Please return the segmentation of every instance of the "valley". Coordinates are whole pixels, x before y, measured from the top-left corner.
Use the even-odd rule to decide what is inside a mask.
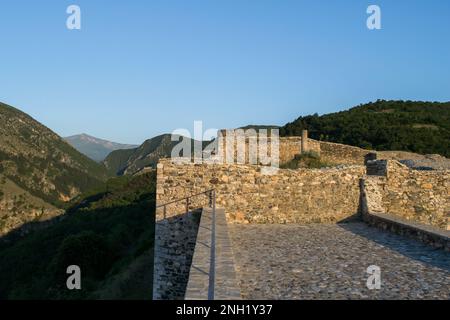
[[[0,260],[5,262],[0,265],[0,299],[147,299],[151,297],[153,256],[156,190],[156,166],[163,159],[171,157],[172,148],[180,142],[171,140],[171,134],[164,134],[148,139],[139,146],[118,144],[83,134],[64,139],[20,110],[0,103]],[[430,103],[430,110],[417,110],[423,103],[412,104],[399,102],[378,102],[339,113],[321,116],[307,116],[281,127],[250,125],[242,128],[280,128],[282,144],[290,149],[301,129],[308,128],[313,138],[310,142],[322,147],[322,155],[306,154],[283,166],[290,170],[318,169],[343,166],[332,161],[336,151],[346,161],[354,155],[358,157],[380,147],[379,156],[386,159],[399,160],[410,168],[432,170],[449,170],[448,147],[449,136],[448,119],[450,105]],[[68,292],[61,285],[65,276],[62,266],[75,263],[81,264],[86,276],[84,283],[86,289],[81,292]],[[393,121],[401,124],[398,135],[389,135]],[[376,119],[378,126],[371,120]]]
[[[81,154],[67,143],[55,133],[26,114],[15,108],[4,104],[0,104],[0,174],[1,178],[0,191],[2,195],[0,202],[0,215],[3,221],[0,235],[20,226],[22,223],[51,217],[63,212],[65,204],[86,190],[100,185],[108,179],[107,170],[101,165]]]
[[[0,300],[9,299],[48,299],[53,300],[82,299],[151,299],[153,254],[155,186],[155,175],[150,173],[133,177],[123,177],[111,179],[106,183],[81,195],[67,204],[66,214],[56,216],[45,221],[34,219],[22,228],[0,238]],[[65,285],[67,265],[78,264],[83,272],[83,291],[68,291]]]

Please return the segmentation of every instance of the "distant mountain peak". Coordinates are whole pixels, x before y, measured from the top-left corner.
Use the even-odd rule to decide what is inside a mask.
[[[124,144],[110,141],[98,138],[85,133],[71,136],[65,138],[65,140],[80,152],[92,159],[98,162],[104,161],[105,157],[113,151],[124,149],[130,149],[138,147],[136,146],[138,145]]]

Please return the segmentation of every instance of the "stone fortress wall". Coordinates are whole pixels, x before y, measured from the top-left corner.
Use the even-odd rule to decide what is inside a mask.
[[[262,174],[264,167],[255,165],[175,163],[169,159],[161,159],[157,167],[157,206],[212,189],[216,192],[217,207],[225,209],[226,221],[222,226],[226,235],[226,223],[260,224],[311,223],[333,223],[361,217],[370,224],[406,235],[410,235],[441,248],[450,249],[448,222],[450,214],[450,170],[421,171],[413,170],[394,160],[376,160],[376,155],[362,149],[331,143],[319,142],[302,137],[280,138],[280,155],[283,161],[289,161],[298,154],[307,151],[320,151],[321,158],[333,163],[346,163],[333,168],[315,169],[280,169],[273,175]],[[189,268],[194,250],[198,251],[198,221],[193,219],[190,212],[208,206],[210,199],[206,193],[190,199],[174,203],[162,208],[157,208],[156,219],[154,287],[154,298],[159,299],[171,298],[182,299],[185,287],[195,279],[189,279]],[[198,281],[188,288],[194,288],[186,298],[204,295],[206,289],[199,291]]]
[[[367,167],[354,165],[336,168],[318,169],[278,170],[278,174],[270,175],[263,174],[259,166],[213,164],[190,164],[178,165],[168,160],[162,160],[158,166],[158,203],[163,203],[212,189],[216,189],[217,205],[226,209],[227,220],[232,223],[327,223],[341,221],[355,215],[358,211],[360,193],[359,180],[363,178],[371,184],[374,193],[379,193],[379,205],[381,211],[411,221],[446,229],[450,212],[450,170],[428,171],[412,170],[395,160],[375,161],[380,166],[374,171],[368,164],[369,175],[365,175]],[[184,203],[167,207],[168,216],[187,209]],[[191,201],[190,208],[202,207],[207,204],[202,196]],[[162,214],[159,208],[158,215]]]
[[[335,167],[320,169],[279,169],[273,176],[262,173],[264,166],[214,163],[215,164],[197,164],[191,163],[177,164],[168,159],[160,160],[157,170],[157,202],[161,204],[212,189],[216,190],[217,204],[226,209],[228,221],[234,223],[312,223],[337,222],[348,218],[357,213],[359,204],[359,180],[365,176],[367,170],[368,176],[384,176],[384,179],[378,179],[378,188],[382,194],[381,204],[384,212],[409,220],[446,229],[449,212],[450,170],[441,170],[425,171],[413,170],[394,160],[370,161],[365,168],[364,163],[371,157],[376,158],[377,154],[360,148],[333,143],[316,141],[308,138],[306,130],[301,137],[280,138],[280,163],[292,160],[298,154],[311,151],[319,153],[322,159],[335,164],[346,164]],[[200,208],[206,204],[206,196],[200,196],[187,203],[176,203],[166,208],[166,217],[191,209]],[[157,220],[162,217],[161,209],[157,209]],[[248,161],[248,139],[246,147]],[[385,156],[381,151],[379,155]]]
[[[283,137],[279,137],[279,160],[280,164],[284,164],[294,159],[296,155],[299,155],[306,152],[312,152],[321,156],[321,158],[327,162],[334,164],[347,164],[364,165],[364,156],[372,151],[347,145],[316,140],[308,138],[308,131],[304,130],[301,136]],[[249,164],[249,153],[251,149],[249,145],[257,140],[253,133],[246,132],[245,145],[245,163]],[[222,130],[221,133],[223,138],[222,143],[222,150],[226,150],[227,146],[226,133]],[[233,141],[233,149],[235,152],[235,158],[237,158],[236,140],[230,140]],[[270,136],[265,136],[269,145],[270,145]],[[270,149],[267,155],[271,154]],[[251,141],[252,136],[255,140]],[[259,139],[265,139],[260,137]]]
[[[227,221],[233,223],[317,223],[338,222],[354,215],[358,212],[359,192],[359,180],[365,172],[364,166],[349,166],[344,168],[289,170],[278,170],[277,174],[265,175],[259,166],[216,164],[190,164],[178,165],[168,160],[162,160],[158,165],[158,179],[157,202],[162,204],[177,198],[181,198],[215,188],[218,206],[226,209]],[[177,205],[169,206],[166,211],[166,216],[172,216],[181,210],[185,210],[185,202]],[[205,200],[201,198],[191,200],[190,208],[205,206]],[[163,214],[159,208],[158,217]]]
[[[178,299],[183,299],[188,280],[193,256],[196,245],[197,236],[199,225],[199,214],[191,212],[187,213],[183,212],[166,219],[160,219],[155,222],[155,236],[154,259],[153,282],[153,299],[157,300]]]
[[[371,151],[352,146],[335,143],[320,141],[319,143],[318,141],[321,159],[327,162],[334,164],[347,164],[364,165],[364,157]]]
[[[370,201],[369,205],[374,212],[385,213],[401,218],[405,220],[436,227],[447,230],[450,216],[450,170],[421,171],[417,170],[411,170],[406,166],[394,160],[376,160],[368,162],[368,174],[364,178],[364,185]]]

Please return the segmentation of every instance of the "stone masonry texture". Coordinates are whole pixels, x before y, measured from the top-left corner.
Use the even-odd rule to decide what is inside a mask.
[[[411,221],[437,227],[446,231],[448,225],[448,221],[450,214],[450,170],[420,171],[410,169],[404,165],[396,161],[390,160],[369,161],[368,168],[376,176],[370,175],[364,177],[364,183],[366,190],[368,204],[371,212],[385,213]]]
[[[256,165],[175,163],[168,159],[161,159],[157,168],[157,206],[193,195],[191,199],[172,203],[164,208],[158,208],[156,214],[154,299],[182,299],[185,294],[194,252],[207,243],[197,236],[199,222],[195,215],[187,214],[208,205],[211,195],[205,191],[214,189],[216,193],[216,204],[223,214],[222,233],[226,250],[219,249],[218,261],[223,261],[221,271],[234,273],[235,268],[240,291],[233,285],[221,293],[223,298],[241,296],[248,299],[450,299],[450,257],[447,251],[435,249],[445,247],[448,242],[450,211],[450,170],[417,171],[394,160],[373,160],[377,157],[366,157],[370,151],[354,147],[308,139],[308,149],[321,155],[321,159],[340,166],[321,169],[280,169],[273,175],[264,174],[266,167]],[[280,138],[280,163],[289,161],[301,152],[301,137]],[[365,270],[371,265],[382,267],[382,290],[368,290],[365,284],[368,275]],[[193,297],[205,294],[205,274],[192,273]],[[200,251],[200,266],[207,268],[208,250]],[[406,236],[415,235],[421,242]],[[366,216],[367,225],[359,219]],[[227,282],[226,277],[219,281]]]
[[[195,247],[199,222],[199,218],[197,213],[190,212],[157,221],[155,225],[155,246],[153,288],[153,300],[176,300],[183,299],[185,294],[193,255]]]
[[[212,189],[216,189],[217,201],[218,206],[226,208],[227,221],[233,223],[314,223],[337,222],[347,219],[357,214],[359,201],[359,181],[365,171],[365,166],[351,166],[344,168],[335,168],[311,170],[279,170],[275,175],[266,175],[261,172],[262,168],[257,166],[210,164],[193,164],[177,165],[168,160],[161,160],[158,166],[158,179],[157,202],[161,204],[182,197]],[[192,207],[202,207],[205,203],[204,199],[198,198],[191,202]],[[183,204],[169,208],[168,215],[183,210]]]

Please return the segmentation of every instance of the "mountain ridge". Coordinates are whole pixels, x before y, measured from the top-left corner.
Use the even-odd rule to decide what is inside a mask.
[[[139,147],[133,149],[123,150],[117,150],[110,153],[102,163],[103,163],[110,172],[119,175],[134,174],[146,167],[155,167],[160,158],[170,156],[173,146],[179,143],[177,142],[171,142],[171,134],[164,134],[148,139],[142,143]]]
[[[24,222],[58,214],[66,202],[89,188],[99,185],[109,177],[106,169],[101,165],[81,154],[50,129],[40,123],[27,114],[11,106],[0,103],[0,232],[16,227],[18,222]],[[38,203],[37,198],[41,200],[49,206]]]
[[[117,150],[110,153],[102,163],[105,165],[110,174],[120,175],[133,175],[145,169],[155,169],[159,159],[164,158],[171,157],[173,148],[181,142],[179,141],[172,141],[172,134],[163,134],[146,140],[138,147],[134,149],[122,150]],[[189,139],[192,153],[194,149],[194,139],[183,137],[183,139]],[[203,141],[202,144],[203,147],[211,142],[209,141]]]
[[[103,161],[109,153],[116,150],[127,149],[132,149],[138,147],[138,145],[118,143],[103,139],[98,138],[85,133],[81,133],[83,134],[79,134],[66,137],[64,139],[76,149],[83,154],[87,156],[93,160],[99,162]]]

